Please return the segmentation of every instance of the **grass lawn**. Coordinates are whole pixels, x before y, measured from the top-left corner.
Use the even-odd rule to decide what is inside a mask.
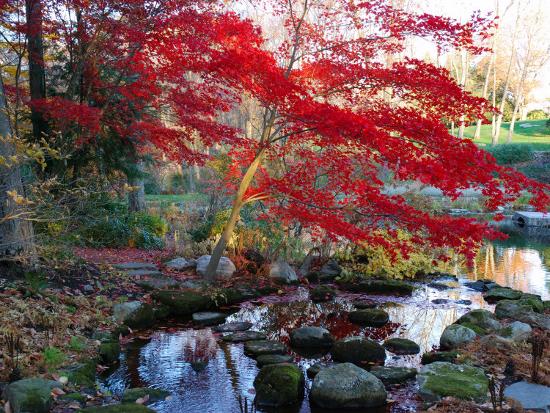
[[[543,120],[532,120],[516,122],[514,130],[513,143],[528,143],[532,145],[534,150],[550,150],[550,129],[545,127],[547,119]],[[491,145],[491,124],[486,125],[482,125],[480,139],[475,140],[474,142],[482,145]],[[499,144],[506,143],[509,129],[509,123],[503,123],[501,129],[499,140]],[[473,139],[475,131],[475,125],[465,129],[465,136]],[[529,127],[521,127],[521,125],[529,125]]]
[[[204,201],[207,199],[207,195],[199,193],[186,193],[188,194],[168,195],[146,195],[146,201],[150,203],[174,203],[197,202]]]

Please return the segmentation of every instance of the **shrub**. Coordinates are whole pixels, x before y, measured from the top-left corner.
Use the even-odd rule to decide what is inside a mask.
[[[533,149],[531,145],[525,144],[502,144],[488,147],[487,149],[496,159],[499,164],[504,165],[508,165],[523,162],[529,161],[533,159]]]
[[[533,110],[527,113],[527,119],[532,120],[540,120],[545,119],[549,116],[548,115],[544,110],[538,109],[537,110]]]
[[[66,358],[65,354],[59,349],[55,347],[49,347],[43,350],[43,358],[44,364],[47,369],[55,369],[62,365]]]

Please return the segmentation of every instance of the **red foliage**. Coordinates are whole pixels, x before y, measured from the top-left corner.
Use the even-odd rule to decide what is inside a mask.
[[[453,247],[470,258],[483,237],[495,237],[499,234],[473,219],[434,216],[410,206],[401,195],[387,195],[379,175],[382,167],[393,172],[396,183],[414,180],[439,188],[448,196],[457,197],[463,188],[480,188],[487,199],[487,207],[494,208],[517,198],[523,189],[534,194],[532,204],[542,209],[549,203],[548,187],[496,164],[493,157],[469,141],[450,136],[443,120],[472,122],[490,109],[488,102],[464,91],[451,78],[447,70],[419,60],[402,58],[406,38],[413,36],[429,40],[440,50],[458,46],[476,54],[484,50],[476,45],[490,34],[493,22],[476,14],[466,25],[445,17],[405,12],[391,7],[387,0],[317,2],[305,12],[303,0],[259,0],[255,3],[283,25],[285,40],[267,39],[253,23],[226,9],[234,2],[177,0],[154,2],[146,0],[43,0],[45,34],[52,48],[72,57],[65,62],[70,74],[81,73],[79,82],[70,82],[58,91],[59,97],[31,104],[40,106],[57,129],[77,128],[83,143],[106,132],[127,140],[152,143],[174,159],[201,162],[202,157],[193,153],[190,144],[199,140],[205,147],[217,144],[230,146],[233,163],[227,186],[237,183],[252,160],[261,153],[266,156],[247,197],[262,195],[272,217],[287,223],[297,220],[314,231],[321,229],[335,239],[342,237],[355,241],[400,250],[406,256],[413,246],[397,239],[396,229],[402,228],[413,234],[413,243],[438,247]],[[272,117],[274,125],[261,140],[246,137],[243,131],[220,122],[219,114],[234,109],[244,94],[253,99],[264,109],[265,123]],[[15,33],[26,30],[12,18],[21,0],[2,1],[2,24]],[[267,49],[268,40],[277,46],[274,52]]]

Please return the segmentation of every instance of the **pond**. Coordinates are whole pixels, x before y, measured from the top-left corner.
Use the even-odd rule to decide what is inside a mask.
[[[301,326],[312,325],[326,327],[336,338],[357,335],[380,341],[393,336],[408,338],[418,343],[421,349],[421,354],[438,346],[442,330],[468,311],[477,308],[493,309],[483,299],[482,294],[463,285],[470,279],[492,279],[503,285],[541,295],[548,300],[550,296],[550,273],[546,263],[550,258],[550,243],[543,237],[513,228],[504,229],[512,235],[507,241],[487,244],[476,261],[476,266],[457,282],[450,278],[439,281],[451,287],[443,291],[422,283],[411,297],[377,296],[347,293],[339,295],[335,301],[317,304],[309,300],[307,288],[299,287],[285,297],[268,297],[241,305],[239,309],[228,317],[227,322],[246,321],[253,323],[252,329],[264,332],[271,339],[288,343],[290,331]],[[219,340],[220,336],[209,328],[193,329],[188,324],[172,325],[159,328],[132,342],[122,356],[119,366],[102,384],[115,395],[120,395],[127,387],[151,387],[170,391],[171,397],[149,406],[158,412],[213,413],[238,413],[245,398],[250,406],[254,398],[253,382],[259,370],[254,360],[244,354],[242,343],[226,343]],[[348,321],[347,315],[353,308],[352,301],[358,298],[369,298],[377,301],[390,315],[390,323],[380,328],[360,327]],[[364,413],[419,411],[420,402],[416,395],[416,386],[413,380],[409,385],[389,388],[388,397],[396,402],[382,409],[368,409]],[[296,363],[306,372],[308,367],[319,361],[330,361],[330,354],[305,354],[289,349]],[[419,367],[421,356],[397,356],[387,352],[385,364],[389,366]],[[277,411],[283,413],[318,413],[325,412],[310,405],[307,395],[312,380],[306,378],[306,395],[301,406]]]

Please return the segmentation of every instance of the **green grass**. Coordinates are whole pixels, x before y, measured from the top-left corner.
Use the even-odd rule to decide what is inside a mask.
[[[146,195],[146,201],[150,203],[176,203],[197,202],[206,201],[207,195],[199,193],[186,193],[188,194],[168,195]]]
[[[532,120],[515,122],[514,135],[512,139],[512,143],[527,143],[532,145],[534,150],[550,150],[550,129],[545,127],[547,119],[542,120]],[[481,137],[473,142],[482,145],[491,145],[491,124],[481,126]],[[499,140],[499,144],[507,143],[506,142],[510,125],[509,123],[502,124]],[[465,136],[472,139],[476,130],[475,125],[465,129]],[[520,126],[526,124],[533,125],[528,128],[523,128]]]

